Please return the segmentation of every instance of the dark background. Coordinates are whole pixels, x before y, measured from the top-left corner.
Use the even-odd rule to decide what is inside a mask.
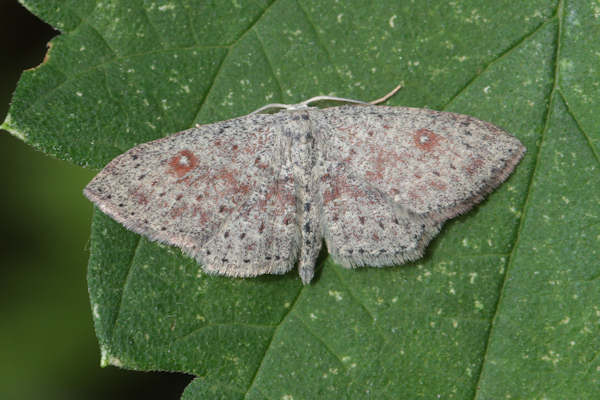
[[[0,131],[0,399],[9,400],[45,399],[178,399],[191,377],[181,374],[132,372],[112,367],[101,368],[99,349],[94,333],[86,282],[89,237],[92,206],[82,195],[82,189],[95,173],[42,154],[6,132]],[[0,0],[0,122],[5,118],[12,94],[22,71],[37,65],[43,60],[47,42],[59,33],[30,13],[15,0]]]

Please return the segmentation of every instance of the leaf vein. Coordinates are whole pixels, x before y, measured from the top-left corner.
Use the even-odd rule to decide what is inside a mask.
[[[384,344],[388,342],[388,337],[380,331],[376,322],[377,320],[370,310],[366,307],[365,303],[354,294],[346,283],[342,278],[340,273],[338,269],[334,267],[333,269],[340,283],[343,287],[349,294],[352,299],[367,313],[371,319],[374,327],[376,331],[380,336],[383,340]]]
[[[129,113],[126,108],[122,107],[120,102],[115,101],[114,103],[119,107],[125,118],[125,126],[129,128],[130,121],[130,117]],[[104,85],[110,97],[113,101],[115,99],[114,95],[111,90],[108,83],[107,69],[103,68]],[[103,140],[105,136],[101,136],[98,140],[103,141],[107,144],[109,144],[115,148],[120,149],[118,150],[123,151],[123,150],[119,148],[116,142],[118,137],[112,135],[110,143],[107,142],[109,141]]]
[[[78,13],[71,7],[64,7],[70,11],[80,19],[78,24],[76,27],[67,32],[72,33],[78,30],[83,24],[88,22],[89,18],[95,11],[98,5],[98,3],[96,3],[90,13],[84,16],[82,16]],[[94,27],[90,25],[94,31],[98,32]]]
[[[558,94],[559,93],[567,109],[568,114],[572,117],[575,123],[585,139],[592,152],[597,163],[600,165],[600,157],[595,147],[592,142],[590,135],[583,129],[583,125],[579,121],[572,110],[566,98],[562,92],[562,90],[558,90]]]
[[[195,25],[192,20],[190,12],[187,12],[186,8],[187,8],[185,3],[183,0],[179,0],[180,7],[183,9],[187,19],[188,20],[189,28],[192,34],[192,38],[195,44],[195,45],[199,45],[198,37],[195,27]]]
[[[309,17],[308,14],[302,6],[300,1],[295,0],[296,4],[303,14],[309,25],[313,31],[317,45],[322,48],[327,58],[329,65],[334,66],[335,64],[328,49],[323,42],[320,37],[317,30],[315,25]],[[337,68],[334,69],[339,79],[340,74]]]
[[[259,372],[263,365],[265,360],[266,356],[270,349],[274,339],[278,331],[283,324],[285,320],[289,315],[293,309],[296,303],[300,297],[303,291],[306,286],[303,285],[298,292],[296,296],[291,303],[289,307],[287,312],[282,316],[281,320],[274,329],[270,339],[261,358],[261,360],[251,379],[247,389],[245,393],[244,398],[246,398],[250,390],[253,386],[255,382]]]
[[[123,299],[128,288],[134,267],[134,260],[141,246],[141,236],[138,235],[137,243],[134,250],[128,263],[129,267],[125,279],[123,283],[123,287],[120,294],[119,302],[117,308],[117,312],[110,330],[110,341],[113,342],[114,340],[114,335],[121,313],[123,306]]]
[[[554,59],[555,63],[554,68],[554,77],[552,87],[549,98],[550,99],[544,120],[544,125],[541,134],[540,142],[537,151],[534,166],[529,181],[527,193],[523,203],[521,216],[515,239],[507,262],[498,300],[490,323],[490,327],[482,359],[481,366],[475,387],[474,399],[478,399],[481,389],[481,385],[484,371],[489,353],[491,340],[496,326],[496,322],[504,296],[509,274],[511,269],[514,265],[515,255],[520,242],[521,235],[527,215],[534,181],[537,173],[540,162],[542,148],[543,148],[547,132],[549,128],[558,80],[558,71],[560,52],[560,43],[562,27],[562,10],[563,0],[559,0],[555,15],[558,23],[556,47]]]
[[[297,317],[301,324],[309,334],[315,338],[330,354],[334,356],[334,357],[345,371],[347,372],[350,370],[346,367],[342,361],[340,356],[334,352],[332,348],[326,343],[324,339],[311,330],[308,324],[299,316]]]
[[[22,110],[24,112],[30,109],[42,100],[52,96],[54,93],[66,84],[71,81],[82,76],[87,73],[104,67],[109,64],[132,59],[138,57],[153,54],[172,52],[194,50],[207,50],[221,48],[228,48],[225,46],[192,46],[190,47],[173,48],[167,49],[151,50],[134,53],[124,56],[118,56],[115,54],[113,58],[110,58],[98,64],[85,68],[74,74],[66,77],[66,79],[56,86],[46,91],[34,99],[36,100],[31,102]],[[109,44],[105,42],[109,50],[114,53],[114,51],[107,45]]]
[[[204,98],[198,107],[198,109],[192,121],[192,125],[196,121],[205,103],[213,89],[217,80],[218,79],[227,59],[231,54],[232,50],[250,31],[254,29],[267,12],[278,0],[275,0],[264,9],[250,25],[247,30],[242,33],[238,39],[237,39],[226,48],[228,48],[227,52],[223,58],[214,76],[210,86],[206,92]]]
[[[448,100],[442,109],[445,110],[461,95],[466,92],[466,90],[474,84],[476,80],[489,70],[492,66],[500,61],[504,58],[508,57],[512,52],[516,50],[555,19],[555,16],[552,17],[544,21],[532,31],[524,35],[496,57],[490,61],[477,73],[456,93]]]
[[[274,79],[278,86],[279,92],[279,101],[283,101],[283,89],[281,83],[275,73],[274,69],[273,64],[268,55],[262,39],[257,31],[255,29],[255,34],[260,45],[262,51],[269,67],[272,75]]]
[[[164,44],[161,39],[161,35],[159,34],[157,29],[156,29],[149,16],[146,7],[141,6],[143,7],[140,7],[142,11],[142,13],[148,25],[154,36],[155,36],[159,46],[163,49],[165,48]]]

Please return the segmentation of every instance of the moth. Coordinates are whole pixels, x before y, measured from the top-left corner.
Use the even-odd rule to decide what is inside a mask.
[[[296,105],[268,105],[249,115],[196,127],[137,146],[112,160],[84,189],[84,194],[102,211],[129,229],[150,239],[178,247],[198,262],[206,272],[233,277],[252,277],[264,274],[284,274],[297,265],[302,282],[307,285],[314,276],[315,264],[324,240],[330,254],[337,263],[345,267],[398,265],[421,257],[428,243],[439,231],[444,222],[470,209],[508,177],[526,151],[519,140],[494,125],[469,116],[426,109],[373,105],[387,99],[394,91],[383,98],[370,103],[324,96],[313,98]],[[308,105],[319,100],[339,100],[356,104],[319,109]],[[272,114],[258,113],[272,107],[284,109]]]

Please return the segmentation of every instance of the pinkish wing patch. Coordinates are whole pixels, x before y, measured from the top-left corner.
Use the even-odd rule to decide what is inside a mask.
[[[323,110],[323,125],[319,128],[325,132],[326,153],[330,162],[345,162],[348,173],[376,188],[386,195],[389,200],[416,214],[426,216],[436,222],[441,222],[469,209],[506,178],[521,158],[525,149],[517,139],[491,124],[463,115],[412,108],[373,106],[359,107],[340,107]]]
[[[238,246],[227,255],[231,263],[237,263],[242,267],[236,270],[224,269],[223,273],[238,276],[254,276],[259,269],[283,271],[293,267],[295,254],[292,250],[296,239],[284,229],[279,231],[272,225],[293,221],[296,209],[289,183],[275,185],[274,180],[283,168],[284,159],[280,157],[283,133],[279,128],[281,115],[252,115],[210,125],[202,126],[138,146],[116,158],[92,180],[85,190],[85,194],[104,212],[134,231],[158,241],[177,246],[200,261],[207,255],[201,252],[209,242],[216,243],[215,237],[222,235],[219,240],[229,242],[222,250],[231,249],[231,244],[246,242],[252,237],[247,232],[245,240],[238,237],[244,233],[234,230],[233,224],[258,224],[254,231],[264,230],[266,240],[255,242],[255,253],[248,253],[246,248]],[[276,266],[266,263],[260,252],[270,247],[273,256],[279,246],[289,248],[286,258]],[[230,230],[223,237],[223,228]],[[270,236],[277,234],[277,241]]]

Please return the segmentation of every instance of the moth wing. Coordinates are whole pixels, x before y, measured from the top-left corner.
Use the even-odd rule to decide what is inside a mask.
[[[407,211],[393,202],[382,192],[348,173],[344,164],[332,165],[321,180],[322,206],[322,230],[330,253],[336,261],[347,267],[364,266],[385,266],[396,265],[420,258],[426,246],[434,235],[438,233],[441,225]]]
[[[406,222],[401,231],[412,236],[412,244],[407,252],[398,251],[407,244],[398,245],[387,250],[397,255],[391,258],[401,263],[404,259],[418,258],[426,245],[445,221],[468,210],[507,178],[524,154],[525,149],[519,140],[492,124],[464,115],[423,109],[376,106],[345,106],[322,110],[316,124],[322,136],[323,157],[333,177],[336,168],[343,168],[343,176],[353,182],[355,192],[342,189],[343,183],[331,181],[330,185],[350,196],[354,193],[377,192],[380,196],[377,201],[361,205],[363,210],[373,210],[371,214],[363,217],[381,221],[396,217],[395,213],[400,212]],[[357,230],[355,242],[345,242],[345,248],[359,248],[372,240],[372,230],[362,229],[353,216],[359,211],[358,205],[348,208],[344,219],[350,218],[343,227],[335,227],[344,230]],[[330,232],[336,223],[326,215],[334,215],[335,201],[331,210],[325,210],[324,230]],[[373,253],[349,259],[347,265],[361,265],[377,255]],[[388,229],[399,229],[386,223],[385,234],[395,237]],[[328,241],[330,249],[335,238],[330,234]]]
[[[298,256],[300,245],[300,235],[296,222],[296,198],[293,177],[290,170],[286,165],[279,173],[258,184],[252,194],[238,207],[229,216],[203,247],[199,255],[205,271],[229,276],[247,277],[265,274],[282,274],[292,269]]]
[[[282,273],[293,267],[296,256],[294,252],[296,237],[283,221],[295,221],[295,204],[289,205],[294,192],[289,192],[289,175],[284,170],[282,143],[285,116],[275,115],[251,115],[194,128],[160,139],[139,145],[112,160],[85,188],[84,194],[104,212],[129,229],[153,240],[176,246],[199,261],[207,271],[234,276],[254,276],[271,270]],[[260,253],[251,251],[244,255],[244,249],[253,246],[264,250],[268,246],[280,245],[290,250],[275,264],[260,258]],[[242,222],[252,216],[262,231],[279,235],[277,242],[249,232],[241,239],[251,221]],[[276,187],[282,190],[280,198],[268,199],[265,192]],[[259,214],[266,207],[276,208],[276,212]],[[219,249],[214,246],[221,239],[228,243]],[[225,234],[224,229],[229,229],[228,234],[220,239],[215,236]],[[289,229],[291,233],[277,230],[281,226]],[[286,204],[280,204],[284,191]],[[238,269],[231,267],[239,261]]]
[[[414,108],[374,106],[347,106],[323,110],[322,130],[326,136],[325,145],[326,159],[331,163],[343,162],[349,174],[379,190],[395,203],[409,211],[437,222],[442,222],[469,209],[508,177],[525,152],[525,148],[519,140],[494,125],[465,115]]]

